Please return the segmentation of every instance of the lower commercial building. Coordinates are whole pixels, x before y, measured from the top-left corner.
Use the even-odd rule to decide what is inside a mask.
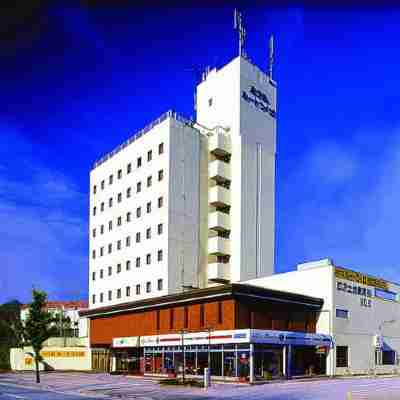
[[[243,378],[251,382],[257,379],[314,373],[325,374],[325,358],[331,346],[331,336],[315,333],[318,314],[324,305],[321,298],[284,292],[238,283],[197,290],[129,303],[88,310],[80,314],[90,320],[90,342],[92,350],[92,369],[111,370],[130,373],[159,374],[180,374],[184,368],[187,375],[203,375],[205,367],[209,367],[213,376],[235,379]]]
[[[246,282],[261,287],[318,297],[323,299],[323,306],[319,312],[317,321],[316,332],[332,336],[333,346],[327,355],[326,364],[326,371],[330,375],[393,373],[400,371],[399,365],[400,345],[400,306],[399,301],[400,285],[372,276],[334,265],[332,261],[328,259],[298,265],[297,271],[279,274]]]

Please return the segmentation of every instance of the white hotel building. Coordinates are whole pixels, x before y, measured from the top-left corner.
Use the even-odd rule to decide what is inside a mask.
[[[106,156],[96,162],[90,174],[90,265],[89,304],[90,308],[115,304],[178,292],[188,288],[203,288],[218,283],[243,281],[273,274],[274,260],[274,213],[276,122],[276,86],[269,76],[243,57],[238,57],[221,69],[209,71],[197,88],[197,122],[189,122],[173,112],[168,112]]]

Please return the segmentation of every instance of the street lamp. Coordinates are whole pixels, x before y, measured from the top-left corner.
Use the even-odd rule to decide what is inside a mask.
[[[214,328],[210,327],[206,328],[206,329],[208,333],[208,367],[211,374],[211,372],[211,338],[211,332],[214,331]]]

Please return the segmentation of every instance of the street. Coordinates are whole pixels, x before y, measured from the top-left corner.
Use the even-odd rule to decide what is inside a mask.
[[[188,388],[165,386],[159,385],[158,381],[148,378],[120,376],[113,376],[105,374],[71,373],[53,373],[42,374],[42,383],[37,386],[34,382],[34,375],[30,373],[19,373],[0,374],[0,400],[20,399],[33,400],[39,399],[44,400],[105,399],[166,400],[186,400],[190,399],[201,400],[227,399],[232,400],[246,399],[253,400],[380,400],[400,400],[400,377],[382,377],[376,378],[370,377],[326,379],[279,382],[250,386],[242,384],[215,384],[207,390],[195,388]]]

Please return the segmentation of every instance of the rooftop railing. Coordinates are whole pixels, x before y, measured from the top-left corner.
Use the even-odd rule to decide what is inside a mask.
[[[147,133],[156,126],[158,125],[168,118],[172,118],[184,124],[193,127],[194,122],[183,117],[178,114],[173,110],[169,110],[161,115],[161,116],[144,127],[144,128],[137,132],[113,150],[102,157],[93,164],[93,169],[94,169],[118,153],[125,148],[130,144],[138,139]]]

